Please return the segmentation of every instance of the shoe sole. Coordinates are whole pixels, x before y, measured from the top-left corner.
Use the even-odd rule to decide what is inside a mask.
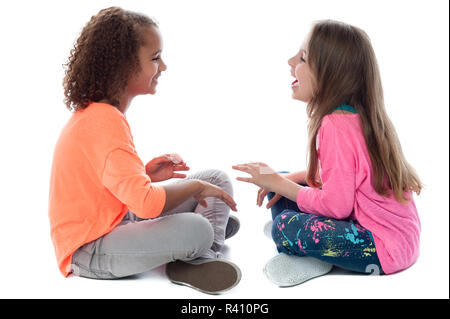
[[[173,283],[186,286],[207,294],[219,294],[235,287],[241,281],[241,271],[236,265],[230,262],[222,260],[206,260],[198,264],[192,264],[179,260],[166,264],[166,274]]]

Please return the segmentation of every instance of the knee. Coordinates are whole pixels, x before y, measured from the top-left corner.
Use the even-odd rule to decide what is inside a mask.
[[[210,222],[204,217],[200,215],[192,213],[186,213],[182,214],[186,219],[184,222],[184,231],[186,236],[185,239],[187,244],[192,244],[193,254],[197,255],[197,254],[201,255],[205,251],[209,249],[212,245],[214,240],[214,231],[212,226]]]
[[[216,169],[211,169],[204,171],[204,173],[208,182],[222,188],[223,189],[230,195],[232,195],[232,184],[231,180],[227,174],[224,171]]]
[[[299,212],[289,209],[284,209],[280,214],[275,217],[274,222],[283,223],[287,222],[288,221],[293,217],[299,214]]]
[[[286,209],[276,216],[273,222],[272,229],[272,237],[275,238],[274,236],[279,232],[283,231],[285,233],[287,232],[289,228],[292,228],[293,224],[290,226],[292,220],[294,217],[295,219],[298,214],[298,212]]]

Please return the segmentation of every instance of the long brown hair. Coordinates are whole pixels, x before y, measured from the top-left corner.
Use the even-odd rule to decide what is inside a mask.
[[[82,30],[72,50],[67,63],[63,65],[66,69],[63,84],[65,97],[64,102],[69,110],[77,110],[86,108],[90,102],[94,102],[106,99],[114,105],[119,105],[119,100],[125,89],[130,77],[140,70],[138,51],[141,46],[145,44],[141,33],[142,27],[158,26],[156,22],[142,14],[125,10],[119,7],[111,7],[102,10],[92,17]]]
[[[372,165],[373,175],[372,183],[376,192],[383,196],[388,196],[391,189],[396,199],[402,203],[406,203],[410,200],[404,192],[412,190],[419,194],[422,188],[421,182],[414,170],[405,159],[396,131],[385,110],[382,85],[376,57],[369,38],[363,30],[347,24],[331,20],[325,20],[315,23],[309,35],[309,40],[307,48],[307,62],[313,75],[314,89],[313,96],[307,105],[309,146],[308,153],[309,157],[306,177],[308,184],[314,187],[321,187],[321,182],[317,179],[318,165],[318,160],[316,148],[316,137],[324,116],[333,112],[334,108],[344,103],[348,104],[354,107],[359,115]]]

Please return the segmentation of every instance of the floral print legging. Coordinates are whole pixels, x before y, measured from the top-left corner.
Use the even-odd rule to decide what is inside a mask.
[[[301,212],[296,203],[287,199],[282,196],[276,204],[271,207],[273,221],[272,232],[272,237],[276,245],[278,252],[292,255],[313,257],[329,263],[344,269],[362,273],[373,274],[383,274],[372,235],[370,231],[364,228],[356,220],[338,220],[314,215]],[[268,193],[268,199],[272,199],[275,193]]]

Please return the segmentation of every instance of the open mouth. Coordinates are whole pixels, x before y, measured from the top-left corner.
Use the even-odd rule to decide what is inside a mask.
[[[299,86],[298,80],[297,79],[293,81],[291,85],[292,87],[296,87]]]

